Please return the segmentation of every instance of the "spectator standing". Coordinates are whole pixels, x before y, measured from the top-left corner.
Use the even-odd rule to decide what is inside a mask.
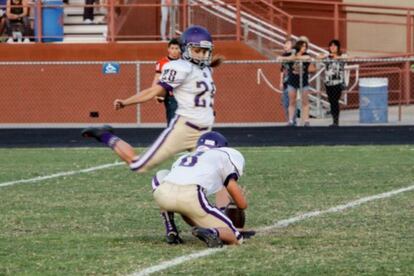
[[[94,23],[94,7],[92,6],[87,7],[85,6],[84,8],[83,19],[84,23],[89,24],[90,24]],[[95,0],[85,0],[85,5],[94,5],[95,4]]]
[[[339,117],[340,111],[339,100],[345,87],[345,62],[342,60],[348,56],[344,53],[343,53],[341,49],[341,45],[339,40],[333,39],[328,43],[329,50],[329,54],[320,57],[329,59],[324,63],[325,69],[325,81],[324,81],[328,98],[330,104],[333,123],[331,126],[339,126]]]
[[[305,41],[298,41],[295,45],[293,49],[295,54],[290,58],[291,62],[288,63],[288,68],[287,88],[289,96],[289,126],[295,126],[293,119],[296,114],[296,105],[297,93],[299,89],[302,93],[301,102],[302,106],[301,111],[301,118],[302,122],[305,127],[309,126],[309,100],[308,95],[310,91],[309,82],[309,72],[314,72],[316,69],[314,65],[307,61],[310,57],[307,52],[308,48],[308,43]]]
[[[168,44],[168,49],[167,47],[168,55],[159,60],[156,65],[156,71],[152,85],[156,85],[159,81],[164,65],[170,61],[179,59],[181,55],[180,44],[179,39],[171,39]],[[174,118],[177,107],[177,102],[172,93],[167,91],[166,92],[164,97],[157,97],[158,102],[164,102],[165,107],[166,111],[167,125],[169,125],[170,121]]]
[[[0,0],[0,36],[2,36],[4,32],[6,25],[6,12],[7,0]]]
[[[167,39],[167,24],[169,18],[169,30],[168,37],[172,38],[175,34],[176,16],[176,9],[178,4],[178,0],[161,0],[161,14],[160,31],[161,39],[164,41],[168,40]]]
[[[289,106],[289,97],[287,88],[287,84],[289,68],[289,63],[285,62],[284,61],[281,65],[280,84],[280,88],[282,91],[282,103],[285,113],[286,118],[288,122],[293,118],[289,118],[289,114],[288,110]],[[287,39],[284,44],[283,48],[284,52],[282,53],[281,57],[290,57],[292,54],[293,40],[291,39]],[[293,121],[295,122],[296,115],[295,117],[294,115]]]
[[[30,42],[28,37],[30,34],[29,10],[27,0],[7,0],[7,4],[6,13],[7,18],[6,19],[7,33],[9,37],[8,42],[11,43],[13,42],[13,26],[16,24],[23,24],[23,35],[25,43]]]

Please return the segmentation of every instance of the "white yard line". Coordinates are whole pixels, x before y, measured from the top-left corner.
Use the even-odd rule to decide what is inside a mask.
[[[284,228],[290,225],[310,218],[319,216],[330,213],[334,213],[359,206],[365,203],[372,201],[391,197],[396,195],[402,193],[414,190],[414,185],[412,185],[407,187],[371,196],[365,197],[343,204],[320,211],[314,211],[306,213],[287,219],[276,222],[275,224],[257,229],[259,234],[263,234],[273,229]],[[162,262],[157,265],[149,267],[129,275],[133,276],[140,276],[149,275],[153,273],[162,271],[181,264],[185,262],[190,261],[218,253],[223,251],[228,247],[224,247],[219,249],[207,249],[194,253],[178,257],[171,260]]]
[[[0,183],[0,188],[3,187],[10,186],[18,184],[27,183],[39,182],[39,181],[51,179],[60,177],[65,176],[69,176],[78,174],[83,173],[87,173],[112,167],[124,164],[123,162],[114,162],[116,163],[111,163],[85,169],[74,171],[61,172],[49,175],[36,177],[35,178],[25,179],[7,182]]]
[[[207,249],[194,253],[188,255],[184,255],[180,257],[175,258],[171,260],[163,262],[158,265],[152,266],[145,269],[139,272],[136,272],[130,275],[136,276],[147,275],[164,270],[168,268],[176,266],[185,262],[211,255],[222,251],[226,249],[226,247],[221,247],[223,248],[211,249]]]

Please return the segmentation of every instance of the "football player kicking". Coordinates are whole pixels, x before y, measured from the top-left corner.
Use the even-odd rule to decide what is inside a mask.
[[[205,28],[198,26],[191,26],[182,35],[182,59],[171,61],[164,66],[158,83],[125,100],[117,99],[113,102],[116,110],[132,105],[148,102],[158,96],[164,96],[166,92],[173,92],[178,104],[175,117],[145,153],[137,155],[133,147],[113,134],[112,128],[108,126],[87,128],[82,131],[83,137],[93,137],[112,148],[117,155],[128,164],[133,171],[140,172],[145,172],[158,165],[180,152],[194,149],[198,138],[204,133],[211,129],[214,121],[213,100],[215,87],[210,66],[213,46],[211,35]]]
[[[83,137],[92,137],[112,148],[117,155],[128,164],[131,170],[140,173],[145,172],[158,165],[180,152],[194,150],[199,137],[211,129],[214,121],[213,100],[215,92],[215,87],[212,75],[212,67],[220,65],[222,58],[212,60],[212,53],[213,47],[212,38],[208,30],[200,26],[191,26],[181,36],[182,59],[171,61],[164,66],[158,84],[152,86],[129,98],[122,100],[117,98],[114,102],[115,109],[119,110],[132,105],[148,102],[158,96],[163,96],[167,93],[173,92],[178,104],[175,117],[149,148],[143,153],[138,155],[132,146],[115,135],[113,129],[109,126],[85,128],[82,132]],[[220,207],[227,206],[225,189],[223,189],[222,195],[217,203]],[[172,235],[167,237],[167,241],[173,244],[182,242]],[[168,217],[174,214],[163,213],[162,217]]]
[[[181,214],[187,223],[193,226],[192,234],[207,244],[208,247],[220,247],[224,244],[241,244],[243,240],[241,233],[235,228],[231,220],[218,209],[208,203],[207,196],[214,194],[225,187],[238,208],[247,209],[247,201],[237,181],[243,173],[244,165],[244,159],[241,153],[234,149],[227,147],[228,143],[225,137],[219,133],[213,131],[202,134],[197,143],[197,149],[193,152],[179,158],[173,165],[171,171],[164,170],[157,173],[152,182],[153,194],[155,200],[161,209],[171,213],[176,212]],[[177,229],[173,220],[164,217],[168,233],[174,233],[179,238]]]

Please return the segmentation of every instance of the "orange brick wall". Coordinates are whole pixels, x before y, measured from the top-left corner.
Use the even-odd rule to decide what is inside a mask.
[[[136,66],[123,64],[119,75],[103,75],[101,64],[95,65],[29,65],[0,65],[0,81],[7,84],[2,90],[2,101],[0,101],[0,123],[137,123],[137,109],[133,107],[117,112],[113,110],[112,105],[115,98],[125,98],[137,92]],[[279,67],[274,65],[225,64],[215,70],[214,77],[217,88],[216,102],[217,122],[227,123],[248,122],[267,122],[284,121],[283,113],[280,109],[280,96],[272,91],[266,86],[257,84],[256,76],[258,67],[264,69],[267,75],[275,81],[279,79]],[[162,43],[130,44],[117,44],[67,45],[39,44],[31,45],[0,45],[3,61],[91,61],[114,60],[155,60],[164,55],[166,45]],[[242,43],[232,42],[216,42],[215,52],[225,56],[228,60],[243,59],[264,59],[261,55]],[[141,123],[165,123],[164,106],[154,101],[140,106]],[[154,75],[154,65],[140,65],[139,84],[141,89],[150,85]],[[90,117],[90,112],[99,112],[99,118]]]

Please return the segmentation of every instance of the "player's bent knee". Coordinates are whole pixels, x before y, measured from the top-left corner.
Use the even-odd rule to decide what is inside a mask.
[[[135,172],[138,173],[143,173],[148,172],[151,168],[148,164],[148,162],[146,162],[143,160],[139,158],[138,159],[134,159],[129,165],[130,169]]]

